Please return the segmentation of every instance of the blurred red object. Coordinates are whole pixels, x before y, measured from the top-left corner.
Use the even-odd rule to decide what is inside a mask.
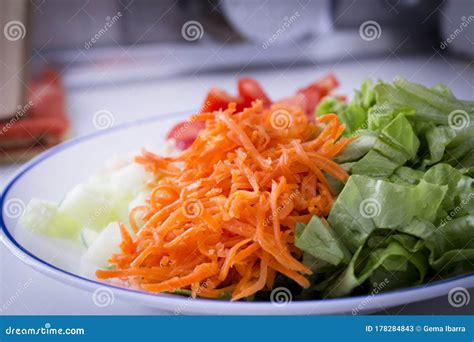
[[[65,109],[65,92],[59,74],[53,70],[47,67],[28,87],[27,98],[27,102],[23,107],[19,107],[16,113],[10,118],[0,121],[0,162],[9,163],[17,162],[26,160],[43,151],[65,140],[67,134],[69,129],[69,121]]]

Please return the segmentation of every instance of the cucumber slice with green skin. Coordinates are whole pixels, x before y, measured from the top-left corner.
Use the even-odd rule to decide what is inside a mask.
[[[83,243],[86,248],[90,247],[97,238],[99,235],[99,233],[94,230],[87,228],[85,228],[81,230],[81,235],[80,233],[82,243]]]
[[[120,251],[121,236],[119,223],[113,222],[108,225],[101,231],[87,250],[83,257],[84,261],[85,261],[100,268],[108,267],[108,260],[112,254],[117,253]]]

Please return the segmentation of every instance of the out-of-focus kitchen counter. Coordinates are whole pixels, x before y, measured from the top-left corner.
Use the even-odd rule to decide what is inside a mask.
[[[347,59],[338,63],[288,69],[269,69],[265,71],[251,71],[238,74],[230,72],[190,75],[184,77],[159,80],[145,80],[139,83],[117,84],[86,88],[70,88],[66,81],[68,110],[72,121],[72,137],[92,132],[96,129],[93,123],[94,114],[103,109],[112,114],[114,125],[130,120],[191,109],[199,107],[207,90],[213,85],[217,85],[231,92],[236,92],[236,80],[239,76],[250,75],[258,79],[273,99],[284,96],[330,71],[336,74],[341,83],[338,94],[352,94],[354,88],[358,88],[362,80],[368,77],[390,80],[398,75],[428,85],[443,83],[449,86],[457,97],[474,100],[474,62],[450,60],[436,54],[434,56],[408,57],[399,56],[388,59],[374,59],[362,61]],[[25,265],[0,244],[0,314],[16,315],[23,314],[39,315],[52,314],[161,314],[153,308],[138,307],[132,303],[116,300],[112,305],[102,308],[94,305],[91,294],[48,278]],[[380,314],[472,314],[472,305],[457,309],[450,306],[445,296],[436,299],[392,309],[381,309]],[[14,173],[18,166],[0,166],[0,188],[3,189],[9,177]],[[97,80],[101,80],[101,75],[98,71]]]

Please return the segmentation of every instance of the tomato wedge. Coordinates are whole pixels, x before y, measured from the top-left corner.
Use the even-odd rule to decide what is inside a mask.
[[[259,83],[255,80],[251,78],[243,78],[238,80],[238,96],[232,96],[225,91],[215,87],[210,89],[201,107],[200,112],[210,112],[222,109],[226,109],[231,102],[235,102],[237,111],[239,112],[246,108],[251,106],[252,102],[256,100],[261,100],[266,107],[270,107],[272,102]],[[322,98],[330,93],[339,84],[333,73],[311,84],[304,88],[299,89],[295,95],[278,101],[293,106],[299,106],[303,108],[310,119],[314,121],[314,112],[317,105]],[[187,121],[177,124],[168,134],[166,139],[173,139],[177,147],[182,150],[190,146],[204,126],[204,122],[200,121]]]
[[[246,78],[238,80],[238,86],[239,96],[232,96],[225,91],[215,87],[210,90],[207,95],[204,102],[200,108],[200,112],[210,112],[222,109],[226,109],[230,103],[235,102],[237,105],[237,111],[241,111],[245,108],[251,106],[252,102],[258,99],[262,100],[265,106],[269,106],[271,102],[269,98],[263,90],[258,82],[250,78]],[[185,121],[178,124],[171,129],[167,136],[168,141],[169,140],[173,139],[178,149],[183,150],[190,146],[197,136],[200,130],[204,127],[204,123],[201,121],[192,121],[194,122]]]
[[[305,102],[304,106],[307,114],[310,118],[314,116],[314,111],[317,105],[323,97],[327,96],[331,91],[339,85],[339,84],[336,78],[332,73],[322,79],[315,82],[304,88],[299,89],[296,94],[301,94],[304,96]]]
[[[168,133],[166,137],[168,141],[169,140],[173,139],[176,147],[181,150],[184,150],[192,144],[199,133],[204,127],[204,121],[183,121],[174,126]]]
[[[238,97],[232,96],[225,91],[218,88],[211,88],[207,95],[203,104],[201,107],[200,112],[212,112],[220,109],[224,109],[228,107],[228,104],[232,102],[236,102],[238,106],[242,107],[244,105],[242,100]]]
[[[249,78],[243,78],[238,81],[238,90],[239,94],[243,101],[246,107],[251,105],[252,102],[258,99],[262,101],[265,106],[271,106],[271,101],[260,85],[256,80]]]

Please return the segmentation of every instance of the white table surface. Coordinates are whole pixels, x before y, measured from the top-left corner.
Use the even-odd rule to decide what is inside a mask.
[[[94,131],[92,119],[94,113],[100,110],[106,110],[112,113],[116,124],[135,119],[195,108],[200,105],[207,89],[216,84],[234,93],[236,77],[243,75],[255,76],[274,99],[288,94],[332,69],[342,83],[337,93],[344,94],[352,94],[352,89],[357,88],[361,81],[368,76],[385,80],[390,80],[397,75],[428,85],[433,85],[440,82],[448,85],[458,97],[474,100],[474,63],[450,60],[436,54],[426,57],[394,57],[390,59],[375,59],[364,61],[352,60],[331,65],[325,65],[243,73],[239,75],[232,73],[221,73],[209,75],[191,75],[184,78],[161,80],[147,80],[137,83],[74,89],[67,88],[67,107],[72,120],[72,129],[71,133],[73,137]],[[91,293],[71,287],[40,274],[21,262],[0,243],[0,314],[16,315],[27,314],[35,315],[60,314],[164,314],[156,309],[136,306],[132,303],[116,299],[112,305],[102,308],[94,305]],[[381,308],[380,313],[405,314],[464,314],[473,313],[474,292],[471,288],[471,305],[458,309],[450,307],[446,296],[431,300],[392,309]],[[3,189],[8,179],[17,169],[18,165],[0,166],[0,189]],[[65,79],[69,79],[66,72]]]

